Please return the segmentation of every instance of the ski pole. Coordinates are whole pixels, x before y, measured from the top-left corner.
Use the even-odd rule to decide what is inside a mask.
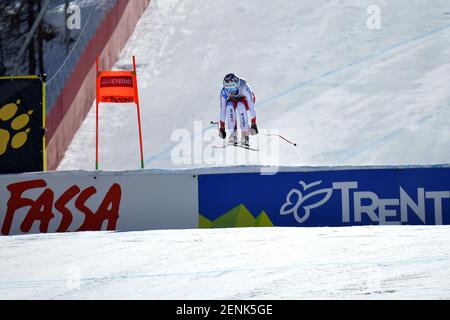
[[[297,145],[297,143],[292,142],[287,139],[284,137],[278,134],[271,134],[261,133],[262,135],[269,136],[276,136],[282,139],[288,143],[296,147]]]
[[[276,136],[280,138],[290,144],[296,147],[297,145],[297,143],[289,141],[289,140],[282,136],[278,134],[271,134],[261,133],[262,135],[269,136]],[[211,124],[214,125],[219,125],[219,122],[211,121]]]

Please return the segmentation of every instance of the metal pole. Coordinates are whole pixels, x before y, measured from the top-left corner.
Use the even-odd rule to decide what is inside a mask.
[[[99,56],[97,56],[96,59],[96,148],[95,159],[96,157],[95,164],[95,170],[99,170],[99,119],[99,91],[98,83],[99,73]]]
[[[64,44],[66,49],[67,55],[69,52],[69,44],[68,46],[69,40],[69,29],[67,26],[67,22],[69,17],[68,12],[69,4],[69,0],[65,0],[64,10],[65,14],[65,24],[66,22],[65,29]]]
[[[20,58],[21,58],[29,44],[33,36],[43,17],[45,12],[47,9],[49,5],[52,0],[46,0],[46,1],[39,14],[37,18],[27,36],[14,61],[15,61],[14,66],[15,75],[19,75],[19,72],[18,67]]]
[[[5,71],[4,62],[3,50],[2,39],[2,35],[1,33],[2,29],[0,25],[0,76],[2,76]]]
[[[137,75],[136,60],[134,55],[133,58],[133,67],[134,77],[133,77],[135,82],[134,84],[136,89],[135,94],[137,109],[138,126],[139,134],[140,152],[141,160],[141,169],[144,169],[145,167],[143,151],[143,143],[142,132],[141,121],[140,110],[139,95],[138,90]]]

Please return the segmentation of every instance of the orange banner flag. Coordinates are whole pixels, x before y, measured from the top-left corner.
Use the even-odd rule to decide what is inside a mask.
[[[100,103],[138,103],[138,96],[136,74],[134,71],[99,71],[97,75],[97,101]]]

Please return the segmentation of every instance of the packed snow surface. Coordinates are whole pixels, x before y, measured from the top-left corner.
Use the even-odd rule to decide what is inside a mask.
[[[0,238],[0,299],[373,299],[377,298],[394,299],[401,298],[450,299],[450,227],[439,227],[378,226],[374,227],[329,228],[279,228],[159,231],[120,233],[86,233],[5,237]]]

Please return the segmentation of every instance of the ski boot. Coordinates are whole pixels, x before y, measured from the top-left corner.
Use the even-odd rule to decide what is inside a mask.
[[[237,131],[233,131],[230,136],[228,141],[228,145],[232,145],[236,146],[238,144],[238,140]]]
[[[249,148],[250,146],[249,140],[249,136],[247,135],[246,135],[242,137],[241,142],[241,146],[246,147],[244,148]]]

